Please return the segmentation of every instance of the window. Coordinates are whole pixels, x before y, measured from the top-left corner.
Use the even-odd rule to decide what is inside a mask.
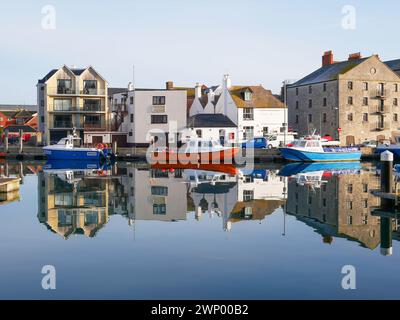
[[[297,97],[299,93],[299,89],[297,88],[296,88],[296,95]]]
[[[394,92],[398,92],[398,86],[399,88],[398,84],[394,84]]]
[[[348,98],[348,105],[353,105],[353,98],[354,97],[350,96]]]
[[[367,183],[363,183],[362,189],[364,193],[367,193],[368,191],[368,184]]]
[[[369,101],[368,97],[363,97],[363,106],[368,106],[369,102]]]
[[[322,121],[325,123],[327,122],[327,114],[325,113],[323,113]]]
[[[196,134],[198,138],[202,138],[202,131],[203,130],[199,129],[197,131],[196,129]]]
[[[244,100],[247,101],[251,101],[252,97],[252,92],[250,90],[246,90],[244,93]]]
[[[299,109],[299,101],[296,101],[296,107],[294,108]]]
[[[309,114],[308,117],[308,122],[311,123],[312,123],[312,114]]]
[[[98,115],[88,115],[84,116],[84,126],[93,127],[100,126],[101,124],[101,117]]]
[[[352,216],[348,215],[346,218],[346,221],[348,225],[352,225]]]
[[[323,91],[326,92],[327,90],[327,86],[325,82],[323,85]]]
[[[353,90],[353,82],[351,81],[349,81],[347,85],[349,90]]]
[[[252,108],[244,108],[243,111],[243,120],[254,120],[254,109]]]
[[[252,139],[254,136],[254,128],[251,126],[247,126],[243,127],[243,139],[245,140]]]
[[[263,127],[263,136],[264,136],[268,135],[269,131],[269,128],[267,127]]]
[[[84,85],[83,94],[97,94],[97,81],[95,80],[84,80],[83,83]]]
[[[295,118],[295,123],[299,123],[299,115],[296,115]]]
[[[312,203],[312,198],[310,195],[308,198],[308,204],[311,205]]]
[[[347,191],[348,193],[352,193],[353,191],[353,185],[352,184],[348,184],[347,187]]]
[[[130,99],[130,104],[132,105],[134,102],[133,96],[131,96]]]
[[[133,132],[131,130],[129,133],[129,136],[133,136]]]
[[[166,213],[166,204],[153,204],[153,214],[158,215],[165,215]]]
[[[368,113],[363,113],[362,121],[364,122],[368,122]]]
[[[323,98],[323,106],[326,107],[327,105],[327,98]]]
[[[252,201],[254,198],[254,191],[252,190],[243,190],[243,201],[245,202]]]
[[[348,210],[352,210],[353,208],[353,202],[351,201],[347,201],[346,204],[346,206]]]
[[[363,202],[363,208],[368,208],[368,199],[364,199]]]
[[[130,122],[133,123],[134,121],[134,114],[130,114]]]
[[[364,91],[368,91],[369,89],[369,87],[368,82],[363,82],[363,89]]]
[[[72,81],[69,79],[58,79],[57,82],[57,93],[60,94],[64,94],[73,93],[72,90]]]
[[[353,121],[353,113],[349,113],[348,116],[348,121]]]
[[[151,186],[151,194],[153,195],[164,196],[168,196],[168,187],[162,186]]]
[[[326,198],[324,198],[323,197],[322,202],[323,207],[326,207],[327,203]]]
[[[309,108],[312,108],[312,99],[309,99]]]
[[[164,124],[168,122],[168,118],[167,115],[151,115],[151,124]]]
[[[396,123],[398,120],[398,114],[396,113],[394,114],[393,115],[393,119]]]
[[[362,222],[365,226],[366,225],[368,224],[368,216],[367,215],[363,217]]]
[[[398,106],[398,98],[394,98],[393,101],[393,106]]]
[[[153,105],[165,105],[165,96],[153,96]]]
[[[309,94],[312,94],[312,86],[309,86],[308,90]]]
[[[102,111],[101,100],[99,99],[84,99],[83,104],[83,109],[86,111]]]
[[[71,111],[72,109],[72,100],[70,99],[55,99],[54,102],[54,108],[53,106],[54,111]]]

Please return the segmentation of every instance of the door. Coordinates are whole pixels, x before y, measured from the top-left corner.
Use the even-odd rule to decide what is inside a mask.
[[[346,144],[347,146],[351,146],[355,145],[355,140],[354,136],[346,136]]]

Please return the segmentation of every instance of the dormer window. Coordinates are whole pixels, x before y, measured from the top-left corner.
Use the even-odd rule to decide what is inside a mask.
[[[243,96],[244,94],[244,100],[247,101],[251,101],[252,99],[252,93],[251,91],[247,89],[248,90],[244,91]]]

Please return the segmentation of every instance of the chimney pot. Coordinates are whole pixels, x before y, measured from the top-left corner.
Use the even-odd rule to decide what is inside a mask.
[[[172,90],[174,87],[173,81],[167,81],[166,84],[166,90]]]
[[[322,57],[322,66],[325,66],[330,65],[334,63],[333,58],[334,60],[333,52],[331,49],[330,51],[326,51]]]
[[[198,83],[196,83],[195,88],[195,98],[200,98],[202,94],[201,88],[202,89],[200,84]]]
[[[349,56],[348,60],[350,61],[351,60],[357,60],[362,58],[361,53],[359,52],[357,53],[355,53],[349,54]]]

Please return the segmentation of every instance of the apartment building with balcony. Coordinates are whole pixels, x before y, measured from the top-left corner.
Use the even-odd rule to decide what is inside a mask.
[[[129,146],[145,147],[154,142],[176,143],[180,140],[179,133],[186,128],[187,116],[187,94],[185,90],[174,89],[172,82],[166,82],[166,89],[153,89],[135,88],[130,84],[125,91],[113,94],[113,109],[116,115],[123,114],[123,120],[118,129],[119,131],[127,134],[127,142]]]
[[[332,51],[326,51],[322,58],[322,67],[286,88],[289,126],[300,135],[305,135],[315,130],[322,135],[330,135],[340,141],[342,145],[352,145],[361,143],[366,140],[376,140],[380,141],[388,139],[394,140],[400,133],[400,78],[395,69],[400,64],[395,61],[383,63],[376,54],[366,58],[362,58],[360,53],[350,54],[346,61],[335,62]]]
[[[106,80],[91,66],[82,69],[72,68],[65,65],[60,68],[51,70],[46,76],[38,81],[37,86],[37,94],[39,114],[38,122],[39,130],[43,136],[43,142],[47,144],[53,141],[57,141],[75,128],[79,136],[83,137],[85,132],[95,131],[99,132],[107,130],[109,121],[107,91],[108,85]]]

